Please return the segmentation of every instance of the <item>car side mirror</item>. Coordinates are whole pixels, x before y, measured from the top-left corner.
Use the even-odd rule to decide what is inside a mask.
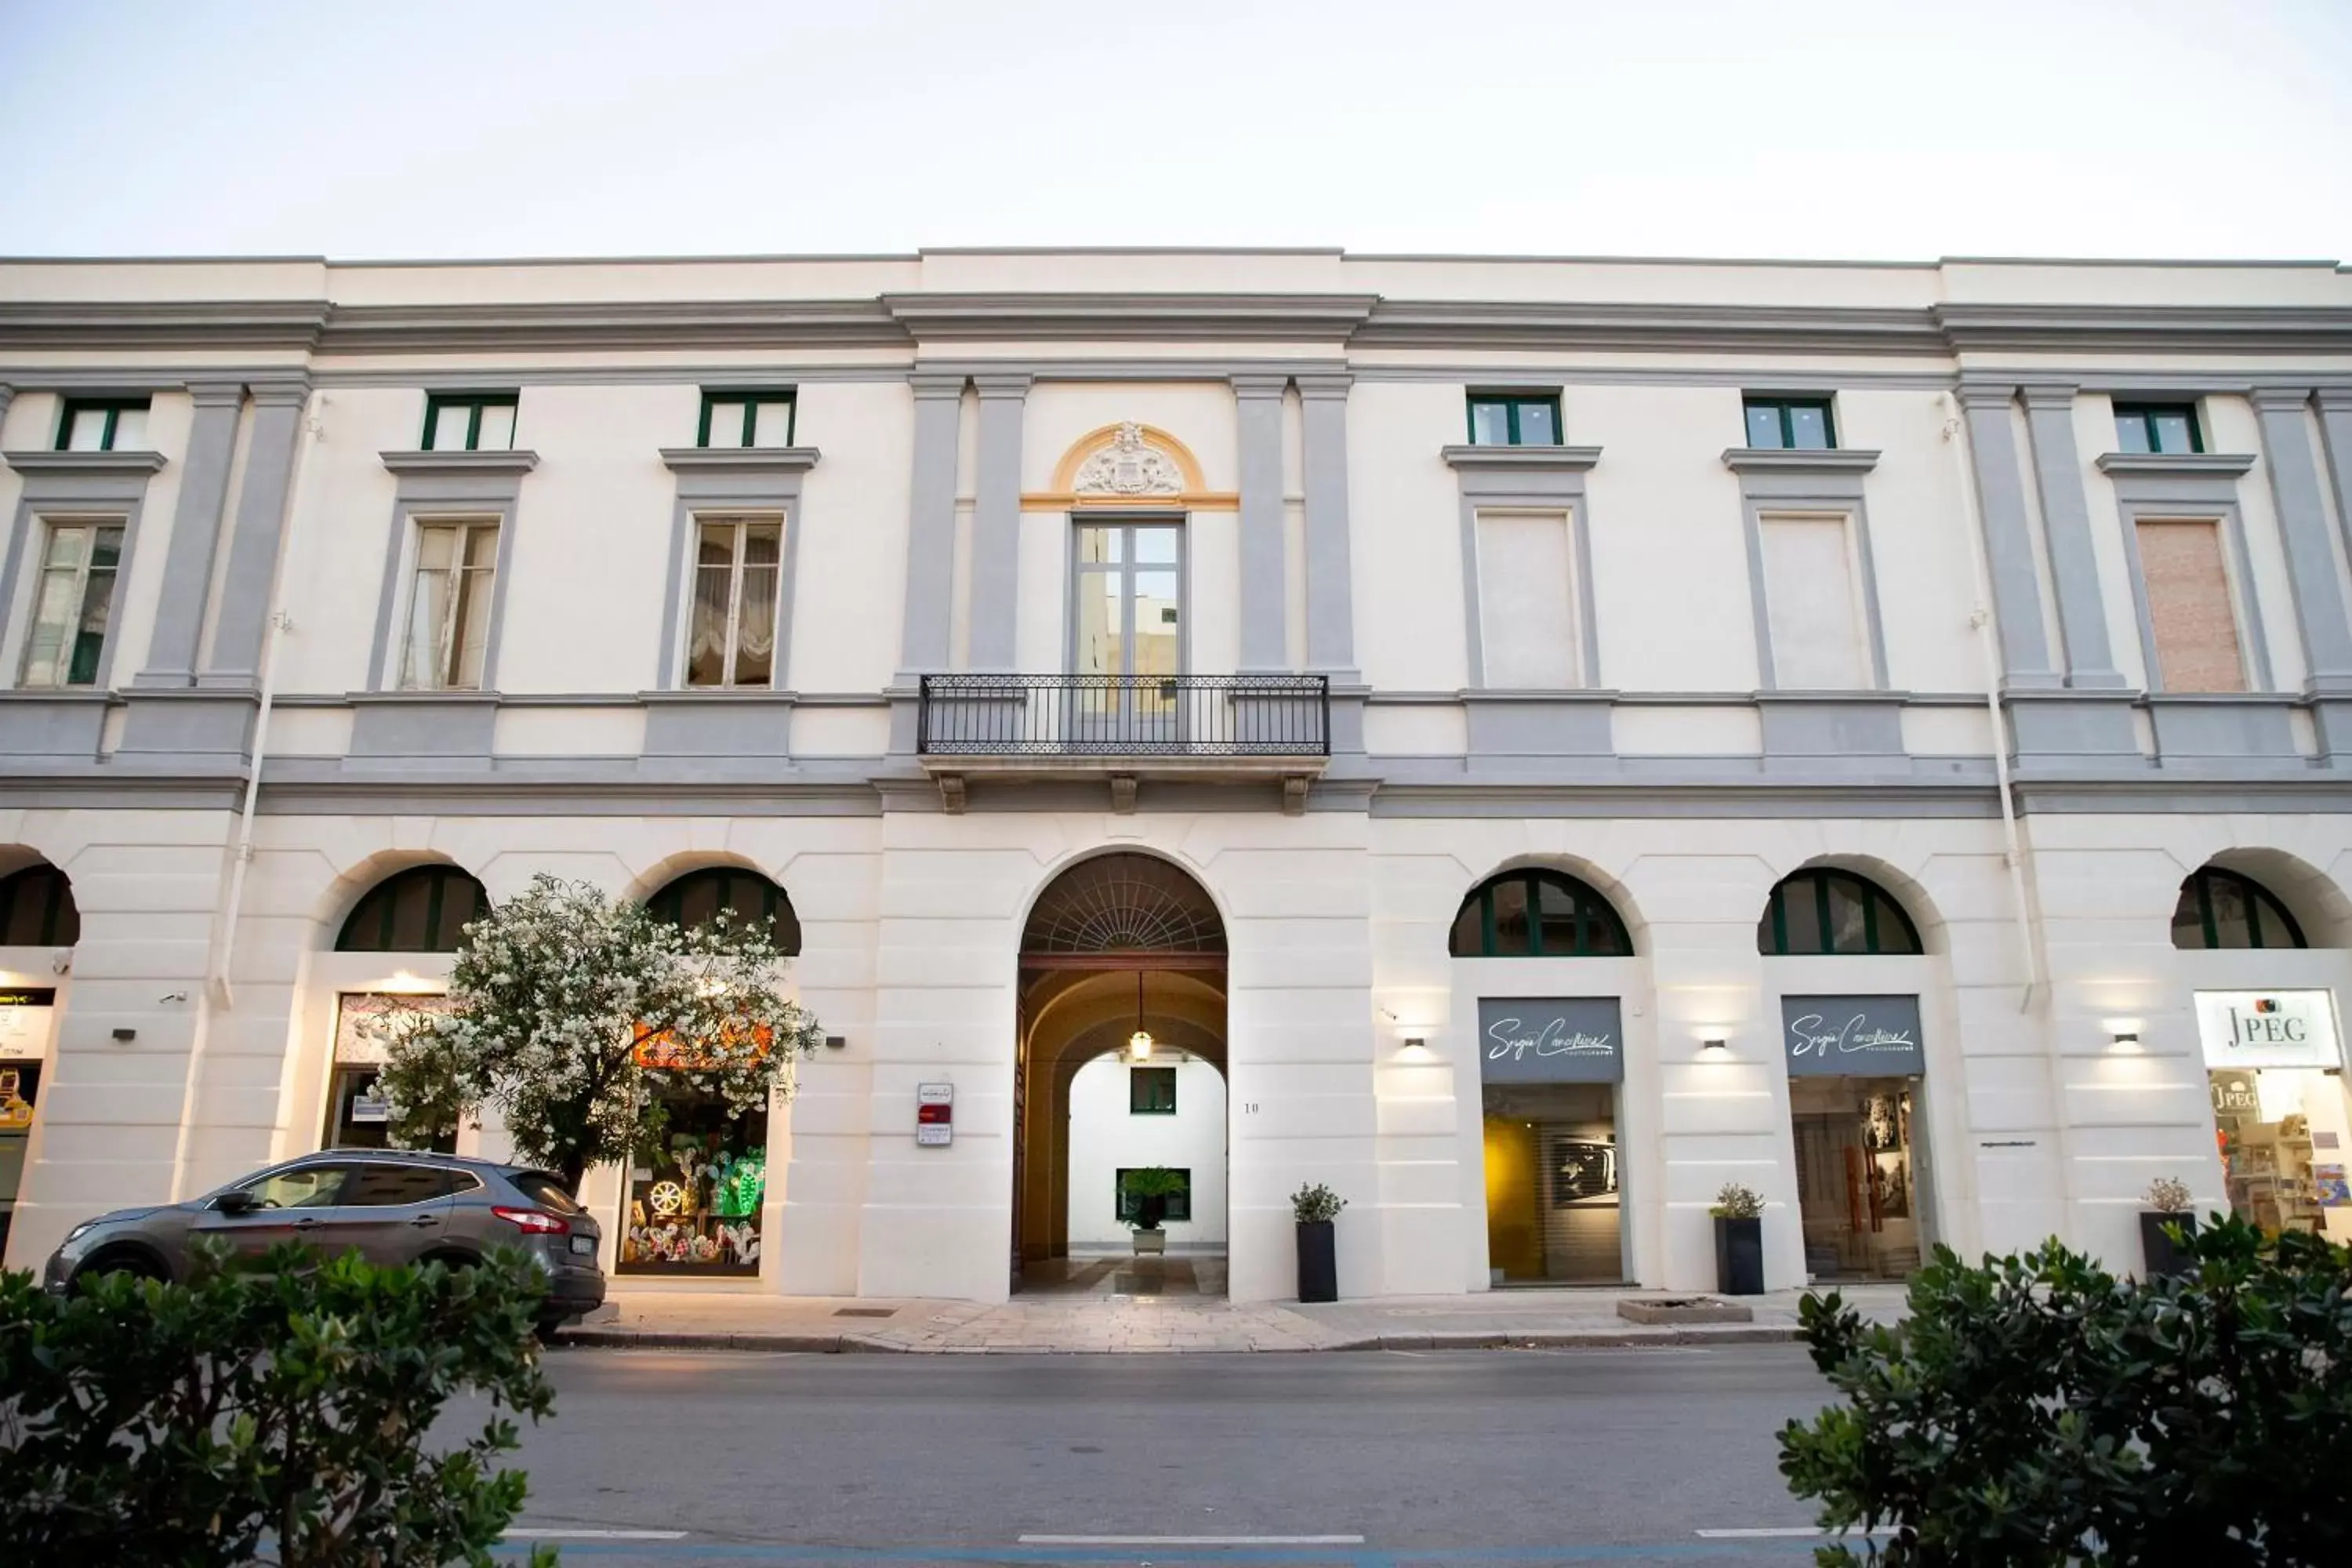
[[[216,1212],[234,1215],[252,1211],[257,1205],[252,1193],[240,1189],[233,1189],[217,1195],[212,1205]]]

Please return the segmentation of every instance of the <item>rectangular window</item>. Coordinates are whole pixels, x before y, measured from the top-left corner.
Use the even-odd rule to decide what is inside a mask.
[[[420,526],[400,687],[405,689],[477,689],[481,684],[493,593],[499,524],[494,520],[431,522]]]
[[[1748,444],[1752,448],[1827,450],[1836,446],[1829,399],[1748,397],[1744,401]]]
[[[1559,399],[1553,395],[1533,396],[1471,394],[1469,400],[1470,443],[1482,446],[1554,446],[1561,443]]]
[[[1177,1069],[1171,1067],[1134,1067],[1129,1068],[1130,1113],[1139,1115],[1174,1115],[1177,1110],[1176,1091]]]
[[[58,450],[73,451],[139,450],[147,448],[148,399],[68,399],[64,405],[56,444]]]
[[[2114,406],[2119,451],[2137,455],[2201,453],[2201,435],[2194,405],[2147,405],[2118,403]]]
[[[796,402],[792,389],[745,391],[730,390],[704,392],[697,444],[704,447],[780,447],[791,446]]]
[[[120,522],[53,522],[47,528],[26,646],[23,682],[27,687],[49,688],[94,685],[97,681],[121,559],[125,527]]]
[[[694,595],[686,665],[689,688],[766,687],[772,679],[776,647],[782,522],[779,519],[698,518]]]
[[[1485,685],[1502,689],[1557,689],[1579,685],[1580,644],[1570,518],[1567,513],[1481,512],[1475,520],[1482,669]]]
[[[2218,521],[2211,520],[2138,520],[2135,531],[2158,669],[2150,673],[2167,692],[2237,692],[2246,689],[2244,666]]]
[[[1850,519],[1843,515],[1797,514],[1761,517],[1759,521],[1769,630],[1775,685],[1784,690],[1861,689],[1872,685],[1864,616],[1852,545]]]
[[[436,394],[428,395],[423,449],[435,451],[512,449],[514,442],[519,396],[514,391],[479,394]]]

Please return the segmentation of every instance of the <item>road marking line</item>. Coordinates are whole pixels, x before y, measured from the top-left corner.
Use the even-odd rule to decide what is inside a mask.
[[[1017,1539],[1017,1544],[1045,1546],[1245,1546],[1266,1545],[1361,1545],[1366,1540],[1361,1534],[1270,1535],[1119,1535],[1099,1534],[1021,1534]]]
[[[1702,1539],[1822,1538],[1831,1536],[1855,1535],[1890,1536],[1895,1533],[1894,1527],[1881,1527],[1866,1531],[1835,1531],[1815,1527],[1752,1527],[1738,1528],[1700,1529],[1694,1532]]]
[[[667,1541],[685,1540],[689,1532],[682,1531],[610,1529],[523,1528],[506,1531],[503,1540],[577,1539]]]

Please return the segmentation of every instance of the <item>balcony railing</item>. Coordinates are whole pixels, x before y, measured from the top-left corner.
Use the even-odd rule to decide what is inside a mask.
[[[1015,757],[1323,758],[1328,755],[1328,682],[1322,675],[1133,676],[961,674],[920,678],[918,750],[924,756]]]

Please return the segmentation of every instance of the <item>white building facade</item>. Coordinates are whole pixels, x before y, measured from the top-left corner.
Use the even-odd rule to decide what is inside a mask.
[[[1764,1196],[1767,1283],[1900,1273],[1937,1241],[1971,1255],[2059,1237],[2136,1269],[2142,1191],[2166,1175],[2266,1222],[2352,1234],[2338,1007],[2352,989],[2352,276],[2331,265],[1742,263],[952,250],[890,258],[416,264],[13,261],[0,279],[0,1171],[9,1268],[37,1267],[73,1223],[107,1208],[186,1196],[367,1126],[359,1014],[441,988],[460,914],[551,872],[674,905],[760,900],[793,933],[792,986],[832,1036],[761,1129],[712,1129],[671,1168],[593,1174],[583,1201],[673,1243],[670,1261],[767,1292],[995,1299],[1072,1244],[1070,1165],[1119,1167],[1117,1089],[1073,1089],[1139,1027],[1218,1075],[1224,1169],[1194,1176],[1241,1300],[1292,1294],[1291,1191],[1338,1188],[1340,1288],[1355,1297],[1586,1279],[1712,1288],[1711,1201],[1730,1182]],[[918,1142],[921,1086],[950,1086],[952,1142]]]

